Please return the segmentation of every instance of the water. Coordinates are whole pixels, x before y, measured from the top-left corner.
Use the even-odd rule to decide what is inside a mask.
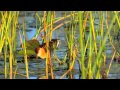
[[[28,40],[30,40],[34,37],[36,33],[36,29],[34,28],[27,28],[31,30],[32,31],[29,31],[26,33],[28,37]]]
[[[36,76],[32,76],[28,79],[37,79],[37,77]]]

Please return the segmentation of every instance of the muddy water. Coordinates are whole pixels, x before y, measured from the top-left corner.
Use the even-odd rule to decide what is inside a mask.
[[[32,79],[43,78],[45,75],[45,61],[40,59],[36,60],[37,59],[30,59],[29,62],[29,71],[30,79]],[[56,52],[57,57],[60,59],[64,59],[66,51],[66,47],[65,36],[64,27],[62,27],[58,29],[53,32],[53,34],[52,38],[57,38],[61,40],[59,48]],[[27,16],[26,19],[27,24],[27,28],[26,29],[28,30],[27,35],[27,39],[30,40],[31,40],[34,35],[35,35],[36,31],[36,30],[35,26],[29,26],[33,23],[35,23],[35,18],[31,17],[32,16]],[[109,76],[108,78],[111,79],[116,79],[120,78],[120,64],[117,63],[113,61]],[[63,75],[66,70],[66,65],[63,65],[59,66],[58,62],[53,59],[53,66],[55,67],[54,72],[54,73],[56,77],[54,78],[58,79]],[[17,67],[17,73],[15,77],[15,78],[20,79],[25,79],[25,76],[19,75],[21,74],[25,75],[26,74],[25,69],[25,64],[23,63],[19,63],[17,64],[18,65],[13,67],[16,67],[13,70],[14,72],[16,68]],[[79,79],[79,67],[78,62],[75,62],[74,69],[75,69],[74,72],[74,77],[75,79]],[[3,61],[0,60],[0,77],[1,79],[4,78],[3,70],[4,66],[3,68],[4,64]],[[111,47],[109,47],[106,53],[109,55],[113,54],[112,53]],[[61,17],[61,12],[57,12],[57,16]],[[20,45],[20,41],[18,37],[18,48],[21,48],[19,47]],[[20,16],[19,21],[21,23],[22,23],[21,18]],[[107,61],[109,65],[110,60],[107,60]],[[65,79],[67,79],[67,77],[62,78]],[[99,39],[101,38],[97,37],[99,41]],[[98,23],[97,19],[96,22],[97,23]],[[33,14],[32,15],[33,17]],[[97,26],[96,27],[97,29]]]

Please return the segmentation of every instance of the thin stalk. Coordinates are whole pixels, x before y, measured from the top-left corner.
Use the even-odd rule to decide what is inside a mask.
[[[74,66],[75,60],[73,60],[71,65],[69,69],[70,70],[68,70],[59,78],[62,79],[72,70]]]
[[[6,63],[7,57],[7,42],[5,42],[4,53],[4,64],[5,68],[4,68],[5,80],[7,77],[7,71],[8,73],[7,68],[7,61]]]
[[[46,11],[44,11],[44,41],[46,41],[46,32],[47,28],[46,21]],[[47,48],[47,52],[46,65],[46,79],[48,79],[48,48]],[[47,42],[46,45],[47,46]]]
[[[94,27],[94,21],[93,16],[91,11],[90,14],[90,24],[92,32],[94,42],[95,52],[97,56],[97,48],[96,39],[96,35]]]
[[[114,24],[116,17],[115,19],[115,14],[112,19],[109,27],[104,37],[101,47],[99,51],[95,62],[92,69],[94,74],[95,72],[95,71],[97,64],[96,64],[100,59],[100,57],[106,42],[108,34],[109,34],[113,26],[113,22]]]
[[[84,59],[84,47],[83,42],[84,44],[83,39],[84,41],[83,36],[83,15],[81,14],[84,14],[80,11],[78,12],[79,22],[79,36],[80,34],[79,42],[80,48],[81,60],[80,58],[81,64],[80,62],[81,66],[82,71],[81,69],[82,73],[82,78],[85,79],[86,77],[84,76],[86,76],[85,72]]]
[[[108,67],[107,73],[107,77],[108,77],[110,70],[114,57],[116,53],[116,50],[113,54],[112,58]]]
[[[67,15],[66,18],[62,17],[61,17],[53,22],[53,24],[57,23],[63,20],[71,17],[71,15]],[[44,31],[44,26],[42,30],[41,27],[41,25],[38,30],[39,30],[38,33],[32,38],[38,38],[36,37],[40,34],[39,33]],[[61,23],[61,25],[60,23],[58,27],[58,25],[55,27],[54,27],[53,31],[60,27],[64,25],[64,23]],[[46,28],[50,27],[51,25],[52,24],[48,24]],[[73,13],[74,17],[77,13]],[[37,13],[37,17],[40,18],[38,14]],[[44,21],[44,15],[43,17],[43,23]],[[44,12],[46,12],[45,10]],[[69,20],[68,22],[70,22]]]
[[[24,17],[23,20],[23,30],[24,42],[23,41],[24,47],[23,49],[24,53],[24,57],[26,69],[26,75],[27,79],[29,79],[29,75],[28,62],[27,57],[26,46],[25,33],[25,28]]]
[[[89,36],[90,40],[89,50],[88,63],[88,77],[86,78],[91,78],[89,79],[93,78],[91,67],[92,67],[92,58],[93,54],[92,56],[93,52],[92,54],[93,48],[94,48],[92,44],[93,44],[92,39],[92,27],[90,25],[90,36],[89,34],[90,38]]]
[[[14,72],[14,79],[15,79],[18,67],[17,66]]]

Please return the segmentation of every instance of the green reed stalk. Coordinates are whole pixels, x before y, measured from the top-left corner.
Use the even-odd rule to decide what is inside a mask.
[[[6,29],[5,30],[5,36],[6,40],[5,38],[6,42],[8,41],[10,52],[9,60],[10,72],[10,79],[12,79],[12,63],[13,57],[12,44],[12,36],[10,30],[11,32],[11,26],[9,25],[11,25],[14,13],[12,12],[5,12],[3,15],[2,13],[3,17],[2,16],[3,19],[2,20],[4,29],[3,27],[2,30]],[[5,66],[5,71],[6,69],[6,65]],[[5,18],[4,16],[5,14]],[[6,64],[6,60],[5,63]],[[4,26],[5,26],[5,27],[4,28]],[[6,75],[5,76],[6,78]]]
[[[50,33],[50,28],[48,28],[48,24],[50,23],[51,17],[51,13],[49,10],[48,12],[44,12],[44,16],[45,14],[44,18],[45,22],[44,20],[44,29],[45,27],[44,32],[44,37],[46,40],[45,39],[47,52],[46,65],[46,74],[47,80],[49,75],[48,76],[49,72],[49,69],[51,74],[52,80],[54,78],[53,73],[53,71],[51,63],[51,55],[49,57],[49,51],[50,53],[51,54],[51,52],[49,48],[49,43],[48,42],[50,41],[50,37],[51,36],[47,37],[47,34]],[[48,65],[49,65],[49,66],[48,67]]]
[[[13,64],[16,64],[16,60],[15,57],[16,59],[16,54],[17,42],[16,43],[17,39],[17,35],[16,31],[17,33],[16,29],[18,21],[18,18],[19,12],[14,12],[13,15],[14,13],[13,17],[13,21],[14,23],[12,25],[12,32],[11,30],[12,34],[11,32],[12,36],[12,39],[13,43],[12,41],[13,53],[14,57],[13,60]]]
[[[73,73],[72,72],[74,68],[73,65],[74,67],[75,57],[76,59],[77,48],[75,42],[76,27],[77,23],[75,21],[76,17],[74,17],[73,13],[75,12],[71,12],[71,19],[70,17],[71,21],[70,26],[69,24],[65,26],[67,27],[65,31],[66,33],[66,38],[68,49],[67,54],[67,58],[68,56],[66,63],[67,63],[67,67],[68,71],[64,74],[63,75],[63,76],[67,74],[68,72],[69,74],[69,78],[72,79],[73,77]]]
[[[1,54],[4,43],[5,39],[5,33],[4,35],[5,31],[6,30],[3,30],[5,27],[4,21],[5,22],[4,20],[5,16],[4,17],[3,12],[0,13],[1,14],[1,18],[0,31],[1,32],[0,35],[0,44],[1,42],[0,47],[0,52]]]
[[[8,53],[7,48],[7,42],[5,42],[4,51],[4,68],[5,80],[7,77],[8,72],[7,67],[7,62],[6,64],[7,58],[7,51]]]
[[[87,70],[86,74],[87,72],[86,77],[88,79],[92,79],[93,78],[92,67],[92,63],[94,59],[95,56],[93,52],[95,51],[95,54],[97,54],[97,50],[96,41],[96,35],[94,27],[94,19],[92,14],[94,13],[90,11],[89,13],[90,17],[89,22],[90,22],[89,29],[89,39],[88,37],[89,41],[89,50],[88,61],[87,66]]]
[[[54,12],[51,12],[51,16],[49,17],[51,17],[50,22],[51,26],[50,27],[50,42],[52,38],[53,27],[54,17]]]
[[[89,35],[90,33],[89,37],[90,39],[89,46],[89,50],[88,63],[88,70],[87,74],[88,72],[87,78],[93,78],[91,68],[92,64],[92,60],[93,56],[92,58],[93,54],[92,51],[93,53],[93,47],[94,49],[93,45],[92,34],[92,25],[90,23],[90,31]]]
[[[41,16],[37,13],[39,12],[36,12],[36,31],[37,31],[34,37],[32,38],[37,38],[39,35],[41,30],[44,23],[44,17],[39,17]],[[40,27],[37,26],[39,22],[40,26]]]
[[[24,38],[23,42],[24,48],[23,49],[24,53],[24,57],[26,70],[26,76],[28,80],[29,78],[29,74],[28,63],[27,56],[26,47],[26,43],[25,36],[26,38],[25,31],[26,33],[25,29],[26,25],[25,27],[24,17],[23,20],[23,34]]]
[[[13,71],[14,75],[14,79],[15,79],[17,72],[18,67],[17,66],[14,72]]]
[[[79,36],[80,34],[79,40],[80,50],[81,58],[79,60],[79,64],[81,65],[82,77],[84,80],[86,77],[86,73],[85,72],[86,70],[84,62],[85,59],[84,54],[84,40],[83,36],[84,38],[83,33],[83,12],[79,11],[78,13],[79,21]]]
[[[97,54],[97,48],[96,35],[94,23],[94,19],[91,11],[90,13],[90,24],[92,32],[93,40],[95,51],[96,56]]]
[[[49,42],[50,40],[51,42],[53,29],[54,16],[54,12],[50,11],[49,10],[47,17],[47,24],[48,26],[50,22],[51,25],[50,28],[47,28],[47,34],[50,34],[50,36],[45,36],[49,39],[47,41]],[[54,78],[54,76],[52,64],[51,56],[53,52],[50,48],[48,44],[48,47],[47,47],[50,52],[50,58],[49,56],[50,62],[50,66],[51,76],[53,80]]]
[[[44,15],[40,20],[40,17],[36,12],[36,16],[37,16],[39,21],[40,21],[40,25],[39,30],[38,28],[36,35],[32,38],[37,38],[41,31],[42,33],[44,30]],[[55,24],[61,21],[71,17],[71,15],[66,15],[66,17],[62,17],[56,18],[58,17],[55,18],[53,24]],[[53,28],[53,31],[60,27],[61,27],[65,24],[63,23],[60,24]],[[47,26],[48,29],[51,25],[51,24],[50,22]],[[75,16],[78,14],[76,13],[71,14],[74,16]],[[69,21],[65,23],[70,23],[70,21]],[[56,12],[52,13],[55,14],[55,13]],[[43,23],[43,28],[42,26]]]
[[[44,11],[44,41],[46,41],[46,32],[47,28],[46,21],[46,11]],[[46,79],[48,79],[48,49],[47,47],[47,52],[46,65]]]
[[[11,51],[10,50],[12,58],[12,59],[11,63],[12,61],[12,65],[16,63],[15,62],[16,54],[15,55],[16,51],[16,43],[17,45],[16,40],[16,26],[18,22],[18,18],[19,12],[12,12],[12,15],[13,19],[12,17],[11,28],[11,47],[10,45],[11,49],[10,47]]]
[[[114,11],[117,22],[117,23],[120,29],[120,21],[118,15],[119,17],[118,13],[119,15],[118,11]]]
[[[69,41],[68,42],[70,46],[68,47],[68,50],[71,50],[67,52],[70,52],[69,54],[71,55],[69,55],[70,57],[69,58],[70,61],[69,62],[70,65],[69,65],[69,68],[71,67],[72,63],[71,62],[74,61],[74,58],[73,58],[73,52],[75,47],[73,47],[75,45],[74,42],[75,40],[74,40],[74,32],[75,32],[75,28],[74,28],[74,21],[73,20],[74,20],[74,16],[73,17],[71,17],[71,23],[72,25],[70,25],[71,28],[69,28],[69,31],[71,31],[71,33],[69,32],[69,34],[70,36],[69,36]],[[72,70],[70,71],[70,79],[72,79],[73,78],[73,75],[72,75]],[[72,12],[71,12],[71,16],[72,16]],[[71,29],[71,30],[70,29]]]
[[[110,70],[110,69],[112,65],[112,63],[116,53],[116,51],[115,51],[112,56],[110,63],[106,72],[107,73],[107,77],[108,77]]]
[[[97,67],[97,62],[101,61],[100,60],[100,57],[104,47],[105,47],[105,42],[106,44],[107,37],[111,30],[113,26],[113,22],[114,24],[116,17],[115,19],[115,14],[112,18],[112,20],[108,29],[106,32],[106,35],[105,33],[104,38],[100,49],[97,56],[92,69],[93,71],[93,73],[94,75]]]
[[[12,45],[12,36],[10,30],[8,31],[8,35],[10,34],[10,36],[8,36],[8,44],[9,42],[10,54],[9,58],[10,70],[10,79],[12,79],[12,75],[13,71],[12,69],[13,61],[12,63],[13,57],[13,53],[12,48],[13,50]],[[11,22],[12,18],[11,16],[12,12],[9,12],[9,16],[11,17],[8,18],[8,22]],[[9,23],[9,25],[10,25],[10,24]]]
[[[100,79],[101,77],[104,78],[105,78],[104,73],[106,73],[106,68],[105,64],[106,60],[106,52],[105,54],[106,50],[106,45],[105,45],[101,54],[100,60],[99,60],[97,64],[98,67],[97,71],[98,69],[96,76],[96,78]],[[103,42],[102,40],[104,39],[104,33],[106,33],[105,30],[107,28],[104,28],[105,18],[104,14],[106,13],[101,11],[99,14],[100,14],[100,19],[99,17],[100,23],[99,21],[100,25],[99,24],[100,28],[100,39],[101,37],[100,42],[100,46],[99,46],[100,48]],[[108,37],[108,36],[107,35],[107,37]]]
[[[108,77],[110,70],[110,69],[112,65],[113,60],[117,52],[118,53],[119,53],[117,49],[114,45],[114,43],[111,35],[109,34],[110,45],[111,45],[113,49],[113,53],[110,63],[106,72],[107,72],[107,77]],[[120,28],[120,22],[118,16],[119,16],[117,11],[114,11],[115,16],[116,18],[116,22],[118,23],[116,23],[118,26],[118,28],[115,28],[115,33],[119,32],[117,31],[119,30],[116,30]],[[108,23],[108,22],[107,21],[107,23]]]
[[[3,53],[4,52],[4,66],[5,68],[4,68],[5,80],[7,78],[7,63],[6,63],[6,60],[7,60],[7,42],[4,42],[5,41],[5,32],[7,31],[3,29],[5,28],[5,24],[4,23],[5,23],[4,17],[5,18],[5,15],[3,14],[3,12],[0,12],[0,15],[1,15],[1,24],[0,24],[0,31],[1,33],[0,33],[0,42],[1,44],[0,44],[0,53]],[[2,49],[4,48],[3,52],[2,52]],[[5,45],[3,46],[3,45]],[[4,22],[4,23],[3,22]],[[4,44],[5,43],[5,44]]]
[[[106,22],[105,20],[106,25],[105,23],[107,30],[108,28],[108,12],[106,10],[105,14],[106,12],[105,18],[106,16]]]
[[[9,47],[10,52],[9,53],[9,59],[10,73],[10,79],[12,79],[12,71],[13,73],[12,68],[13,63],[12,62],[14,57],[13,53],[14,55],[13,51],[13,47],[12,49],[14,36],[12,33],[12,28],[14,28],[16,27],[11,25],[16,25],[16,23],[13,23],[13,19],[17,17],[17,13],[16,15],[17,12],[13,12],[9,11],[10,12],[5,11],[7,12],[1,12],[2,19],[1,20],[2,22],[1,27],[1,31],[4,31],[2,32],[1,33],[1,40],[2,38],[1,42],[2,44],[0,49],[1,51],[3,46],[5,43],[5,48],[7,49],[3,52],[6,52],[4,53],[5,57],[4,56],[4,61],[5,69],[4,67],[5,73],[5,78],[7,78],[7,70],[6,72],[7,68],[7,65],[6,61],[7,55],[7,50]]]
[[[53,73],[53,71],[51,63],[51,56],[49,56],[49,52],[51,52],[49,48],[49,43],[48,42],[50,41],[51,37],[46,35],[49,33],[50,33],[50,28],[48,28],[49,23],[52,22],[51,19],[51,13],[49,10],[48,12],[44,11],[44,41],[46,44],[47,53],[46,62],[46,77],[48,80],[48,76],[49,70],[50,69],[52,80],[54,78]],[[52,25],[51,28],[52,30]],[[49,63],[49,67],[48,65]]]

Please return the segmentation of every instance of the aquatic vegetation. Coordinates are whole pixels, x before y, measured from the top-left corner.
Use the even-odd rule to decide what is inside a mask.
[[[57,12],[55,11],[43,11],[39,12],[39,11],[32,12],[32,14],[25,12],[24,13],[17,11],[1,11],[0,14],[0,57],[4,62],[4,69],[3,67],[4,73],[4,78],[17,78],[16,75],[20,75],[28,79],[29,79],[32,72],[30,70],[29,65],[31,60],[27,57],[34,56],[36,56],[40,50],[42,54],[39,54],[38,57],[39,57],[46,60],[43,60],[45,63],[43,71],[46,73],[42,76],[46,79],[50,78],[55,79],[56,77],[56,66],[57,68],[58,66],[62,73],[60,75],[60,79],[65,78],[74,79],[75,71],[75,66],[76,62],[78,62],[79,72],[78,70],[79,76],[79,78],[86,79],[95,79],[108,78],[112,65],[115,59],[116,59],[119,64],[120,58],[120,45],[119,47],[120,39],[120,31],[119,33],[120,27],[120,19],[119,12],[117,11],[69,11],[71,12],[63,11],[64,12],[60,15],[62,16],[57,17]],[[53,39],[53,33],[60,29],[64,31],[64,35],[63,35],[65,43],[61,43],[66,45],[63,56],[59,56],[58,53],[59,50],[62,50],[62,46],[58,48],[58,43],[59,45],[62,40],[56,35]],[[27,27],[34,28],[35,28],[36,32],[36,33],[32,39],[30,40],[27,39],[26,28],[29,28]],[[17,72],[21,69],[19,67],[20,63],[17,62],[19,58],[18,57],[20,54],[23,58],[24,62],[23,64],[24,68],[24,74],[21,73],[23,72]],[[32,15],[34,20],[32,21],[26,20],[26,15],[30,16]],[[112,53],[108,54],[107,52],[108,48],[112,48]],[[21,50],[17,50],[17,49],[20,43],[21,44],[20,46]],[[43,53],[44,51],[45,55],[44,58],[42,58]],[[38,62],[38,66],[39,68],[39,64],[41,65],[42,64]],[[37,62],[42,59],[37,60],[34,58]],[[109,58],[109,63],[106,63]],[[20,42],[19,44],[18,39],[19,37]],[[62,72],[61,68],[65,70]],[[19,19],[21,15],[22,15],[21,19]]]

